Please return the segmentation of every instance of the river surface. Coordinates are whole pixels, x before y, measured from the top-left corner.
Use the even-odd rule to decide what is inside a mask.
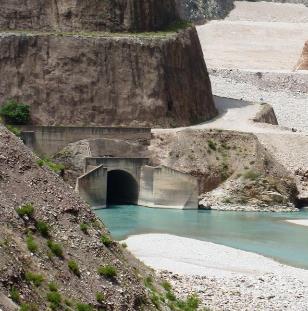
[[[192,210],[183,210],[155,209],[138,206],[131,206],[111,206],[106,209],[98,210],[95,212],[103,221],[110,231],[114,239],[118,240],[122,240],[131,235],[150,233],[165,233],[207,241],[261,254],[287,264],[297,267],[308,269],[308,227],[296,225],[285,222],[286,219],[308,219],[308,210],[305,209],[300,212],[288,213],[281,213],[239,212]]]

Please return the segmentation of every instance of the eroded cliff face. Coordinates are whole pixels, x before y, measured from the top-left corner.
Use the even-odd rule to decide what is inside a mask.
[[[22,1],[16,0],[0,0],[0,29],[49,30],[74,31],[80,30],[95,31],[142,31],[157,30],[171,23],[177,18],[175,7],[174,0],[166,0],[162,1],[148,0],[137,1],[133,0],[44,0],[26,0]]]
[[[296,66],[296,70],[308,70],[308,41],[307,41],[304,46],[301,56]]]
[[[211,91],[211,87],[198,37],[194,27],[179,32],[160,36],[103,36],[97,33],[93,36],[48,34],[2,34],[0,38],[0,75],[7,78],[0,80],[0,103],[10,98],[30,104],[33,123],[47,125],[102,125],[161,126],[186,125],[214,117],[216,113]]]

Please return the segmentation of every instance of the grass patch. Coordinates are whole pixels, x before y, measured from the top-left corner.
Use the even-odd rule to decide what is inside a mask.
[[[53,310],[57,310],[61,307],[62,299],[61,294],[59,292],[55,291],[51,291],[47,293],[47,299],[49,303],[50,301],[50,308]]]
[[[14,287],[12,287],[10,291],[10,297],[12,301],[18,304],[19,302],[20,304],[20,294],[18,290]]]
[[[57,256],[57,257],[61,258],[65,257],[63,255],[63,250],[61,245],[52,241],[53,240],[48,240],[47,243],[47,245],[51,251],[53,255]]]
[[[32,234],[29,234],[27,237],[26,242],[28,250],[32,253],[36,253],[38,249],[38,246],[33,237]]]
[[[88,234],[89,226],[87,223],[81,223],[80,225],[80,229],[84,234]]]
[[[244,178],[250,180],[255,180],[259,178],[260,177],[260,173],[252,170],[248,170],[250,171],[246,171],[243,175]]]
[[[51,160],[52,159],[47,158],[43,158],[38,160],[37,159],[37,164],[41,167],[47,167],[54,172],[58,174],[65,168],[63,164],[56,163]]]
[[[48,285],[48,287],[49,291],[53,292],[57,292],[58,291],[58,287],[56,283],[52,282],[51,281]]]
[[[45,238],[48,238],[49,236],[49,228],[47,224],[45,222],[41,221],[37,221],[36,224],[36,228],[39,233]]]
[[[17,214],[21,217],[28,216],[28,217],[32,217],[34,213],[34,208],[32,203],[27,203],[23,205],[16,210]]]
[[[172,290],[172,286],[171,285],[168,281],[164,281],[162,284],[162,287],[167,291],[171,291]]]
[[[8,125],[5,125],[8,130],[12,133],[18,137],[22,136],[21,135],[21,130],[16,127],[15,127],[12,125],[6,124]]]
[[[216,151],[217,148],[215,143],[211,140],[208,140],[208,146],[211,150]]]
[[[34,273],[32,272],[27,272],[25,275],[25,277],[26,281],[32,284],[37,287],[38,287],[43,283],[44,279],[43,275]]]
[[[100,266],[98,269],[98,274],[101,276],[103,276],[107,278],[112,278],[116,277],[117,273],[117,271],[115,267],[110,265],[103,265],[105,266]]]
[[[102,235],[100,239],[101,242],[107,247],[109,247],[113,242],[110,237],[106,235]]]
[[[21,305],[19,311],[39,311],[39,309],[37,305],[33,304],[24,303],[22,304]]]
[[[91,305],[87,304],[78,303],[76,306],[76,310],[79,311],[94,311],[93,307]]]
[[[105,295],[103,293],[99,292],[97,292],[96,295],[96,301],[101,304],[105,301]]]
[[[81,273],[80,272],[79,267],[76,261],[73,260],[69,260],[68,263],[68,267],[71,272],[77,276],[80,277]]]

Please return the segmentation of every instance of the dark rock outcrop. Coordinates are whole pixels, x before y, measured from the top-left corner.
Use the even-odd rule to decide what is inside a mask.
[[[214,117],[216,113],[211,91],[211,86],[198,37],[194,28],[189,28],[178,33],[170,33],[161,35],[117,36],[104,36],[98,33],[91,36],[56,34],[2,34],[0,38],[0,72],[2,77],[7,77],[0,80],[0,102],[13,98],[31,105],[31,112],[34,124],[49,125],[104,125],[165,126],[186,125]]]
[[[304,46],[301,56],[296,66],[296,70],[308,70],[308,41],[307,41]]]
[[[88,31],[142,31],[157,30],[162,28],[176,20],[176,13],[174,0],[155,1],[155,0],[84,0],[27,0],[23,1],[15,0],[0,0],[0,29],[6,29],[17,30],[21,29],[28,30],[48,30],[75,31],[79,30]]]
[[[186,20],[192,21],[196,23],[203,23],[208,20],[217,19],[221,19],[227,16],[234,7],[234,0],[176,0],[177,7],[180,17]]]

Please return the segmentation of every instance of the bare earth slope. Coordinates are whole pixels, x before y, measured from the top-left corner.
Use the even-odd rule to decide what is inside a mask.
[[[57,284],[58,290],[62,297],[62,304],[66,298],[74,306],[77,302],[99,307],[96,297],[96,292],[103,292],[106,298],[101,307],[105,306],[109,310],[140,310],[142,302],[146,302],[145,291],[132,267],[128,263],[121,250],[120,246],[113,241],[108,247],[101,243],[100,236],[106,233],[106,229],[96,218],[94,214],[60,178],[46,168],[38,166],[35,159],[21,141],[1,127],[0,132],[0,210],[1,214],[0,225],[0,308],[6,311],[17,310],[17,306],[9,298],[10,292],[14,286],[21,295],[20,302],[27,303],[32,302],[38,306],[40,310],[44,310],[49,304],[46,297],[48,290],[47,284],[52,281]],[[47,239],[40,234],[35,226],[38,221],[44,221],[49,226],[49,235],[48,239],[60,244],[63,250],[63,257],[53,256],[47,244]],[[97,270],[99,266],[108,264],[116,268],[117,274],[113,279],[98,275]],[[25,203],[33,203],[34,211],[32,216],[19,217],[16,210]],[[29,272],[43,276],[44,280],[38,287],[34,286],[29,279]],[[27,248],[26,242],[30,233],[37,245],[37,251],[32,255]],[[81,273],[79,277],[70,271],[68,267],[69,260],[75,260]],[[88,234],[83,233],[80,229],[80,223],[88,223]]]

